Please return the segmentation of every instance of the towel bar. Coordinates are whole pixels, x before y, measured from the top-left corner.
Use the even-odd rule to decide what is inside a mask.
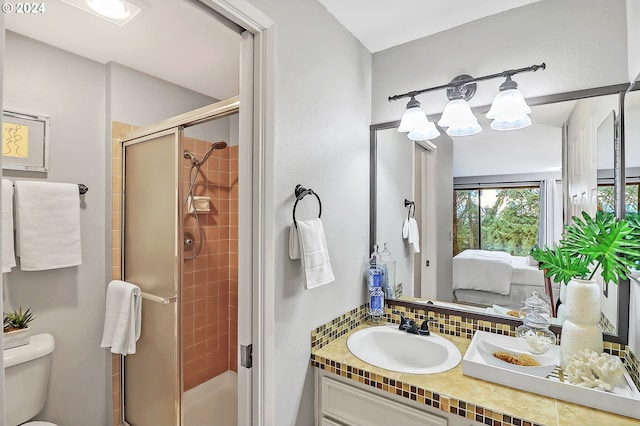
[[[79,192],[80,195],[84,195],[88,192],[89,188],[86,185],[82,184],[78,184]]]
[[[177,300],[177,296],[173,296],[171,297],[165,298],[147,293],[141,291],[141,295],[143,299],[146,299],[157,303],[166,304],[175,303]]]

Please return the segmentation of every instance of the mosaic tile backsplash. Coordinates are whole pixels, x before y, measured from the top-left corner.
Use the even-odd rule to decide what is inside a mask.
[[[477,330],[512,336],[515,336],[515,325],[496,323],[486,320],[470,318],[430,310],[428,306],[416,308],[399,305],[389,304],[386,308],[385,318],[387,322],[400,324],[400,315],[419,323],[428,318],[438,321],[430,326],[433,331],[449,335],[472,339],[474,334]],[[319,349],[364,323],[370,320],[367,312],[369,304],[365,304],[323,325],[312,331],[311,340],[311,350]],[[604,351],[621,358],[636,386],[640,389],[640,362],[637,356],[626,346],[610,342],[604,342]],[[312,355],[312,365],[319,366],[317,362]]]

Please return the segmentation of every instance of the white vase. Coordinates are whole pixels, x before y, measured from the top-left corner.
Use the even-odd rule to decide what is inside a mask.
[[[9,332],[3,333],[3,346],[5,350],[19,346],[25,345],[30,343],[30,338],[31,334],[29,326],[27,328],[15,330]]]
[[[590,280],[573,279],[567,284],[566,293],[566,300],[564,311],[566,318],[563,323],[562,328],[560,347],[560,367],[565,368],[567,360],[573,355],[585,349],[591,350],[599,354],[603,352],[603,341],[602,332],[598,325],[600,318],[600,287],[597,282]]]

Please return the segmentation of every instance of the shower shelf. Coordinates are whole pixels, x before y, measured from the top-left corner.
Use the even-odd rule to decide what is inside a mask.
[[[210,206],[210,197],[206,196],[194,196],[189,199],[188,210],[191,214],[196,213],[205,213],[211,211]]]

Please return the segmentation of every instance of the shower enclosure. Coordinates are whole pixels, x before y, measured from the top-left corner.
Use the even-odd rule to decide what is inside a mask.
[[[171,119],[166,122],[165,129],[152,128],[135,130],[123,141],[122,226],[121,232],[122,262],[122,278],[139,286],[142,291],[142,331],[135,354],[122,357],[121,420],[131,426],[165,426],[236,425],[237,399],[235,376],[237,371],[238,277],[238,156],[237,132],[238,99],[234,98],[213,106],[211,116],[171,127]]]

